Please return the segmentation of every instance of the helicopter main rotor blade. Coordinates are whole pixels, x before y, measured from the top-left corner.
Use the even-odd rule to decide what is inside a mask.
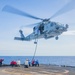
[[[17,9],[11,6],[7,5],[1,10],[3,11],[15,14],[27,17],[39,20],[44,20],[41,18],[39,18],[31,15],[27,13]]]
[[[32,28],[41,24],[41,22],[37,23],[28,25],[26,25],[20,27],[22,30],[23,27],[27,27]]]
[[[75,9],[75,0],[72,0],[68,3],[58,11],[52,16],[48,19],[50,19],[54,18],[60,15],[70,11],[74,9]]]

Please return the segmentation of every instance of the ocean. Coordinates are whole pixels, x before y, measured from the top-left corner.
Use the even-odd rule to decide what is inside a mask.
[[[75,66],[75,56],[35,56],[35,60],[38,60],[40,64],[46,64],[57,65],[61,66],[60,65],[72,66]],[[11,64],[9,63],[13,60],[17,61],[19,59],[21,62],[22,65],[26,59],[29,59],[31,61],[33,57],[31,56],[0,56],[0,60],[2,57],[4,59],[3,64]]]

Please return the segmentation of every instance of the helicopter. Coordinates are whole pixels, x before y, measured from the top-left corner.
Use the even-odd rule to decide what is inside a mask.
[[[38,20],[41,20],[41,22],[34,24],[33,25],[33,32],[27,36],[24,36],[23,31],[21,30],[19,30],[20,34],[20,37],[14,37],[15,40],[28,41],[39,39],[43,38],[46,39],[54,38],[54,36],[57,41],[59,39],[59,35],[63,34],[62,33],[67,31],[69,27],[69,25],[67,24],[62,24],[58,22],[52,22],[51,19],[56,17],[67,12],[72,11],[70,10],[74,9],[74,6],[70,3],[72,3],[72,1],[68,3],[62,7],[62,8],[49,18],[47,19],[43,19],[32,15],[28,13],[22,11],[18,9],[13,7],[14,6],[7,5],[3,7],[2,11],[3,11],[15,14],[27,17]],[[70,7],[70,9],[67,9],[67,7]],[[29,26],[31,26],[30,24]]]

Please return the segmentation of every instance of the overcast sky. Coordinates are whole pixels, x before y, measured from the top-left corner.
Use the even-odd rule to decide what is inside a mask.
[[[28,25],[40,22],[40,21],[33,19],[25,17],[18,15],[13,14],[5,12],[2,12],[2,8],[6,5],[10,5],[18,9],[29,13],[38,17],[45,18],[49,18],[60,9],[70,1],[70,0],[0,0],[0,56],[15,56],[13,55],[18,56],[30,56],[34,54],[35,47],[34,40],[29,42],[23,41],[25,42],[21,41],[18,41],[14,40],[15,35],[16,36],[20,36],[18,32],[22,25],[23,26]],[[49,39],[48,40],[42,39],[38,40],[38,45],[36,53],[37,56],[75,56],[75,34],[74,36],[75,30],[75,9],[72,10],[59,16],[56,16],[58,17],[52,19],[51,21],[53,21],[65,24],[69,24],[69,28],[68,31],[69,31],[68,33],[64,35],[60,35],[59,38],[59,40],[55,40],[55,38]],[[23,28],[24,34],[25,36],[30,34],[32,32],[32,28]],[[75,4],[75,0],[72,0],[71,4],[72,3]],[[71,8],[68,5],[67,9]],[[73,33],[73,34],[71,33],[72,31]]]

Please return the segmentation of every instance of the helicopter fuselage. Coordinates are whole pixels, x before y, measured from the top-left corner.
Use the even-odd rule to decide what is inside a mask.
[[[68,25],[66,23],[66,25],[54,22],[48,21],[50,22],[43,22],[33,28],[33,32],[29,35],[25,37],[23,34],[22,30],[20,30],[21,37],[15,37],[16,40],[29,41],[36,39],[45,38],[45,39],[49,39],[55,37],[56,40],[58,40],[58,36],[64,32],[67,31]]]

